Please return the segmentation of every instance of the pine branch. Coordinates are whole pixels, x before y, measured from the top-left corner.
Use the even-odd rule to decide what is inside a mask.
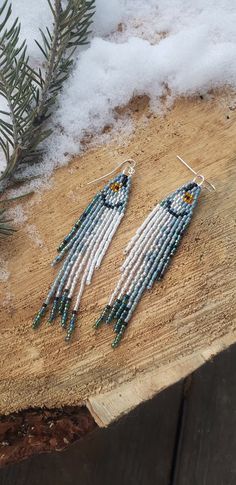
[[[0,203],[0,238],[5,236],[10,235],[15,231],[9,223],[10,221],[11,223],[11,219],[7,219],[6,216],[5,211],[7,210],[3,207],[1,207],[1,201]]]
[[[56,99],[71,71],[73,64],[73,54],[76,48],[87,43],[90,27],[94,13],[95,0],[67,0],[66,7],[62,8],[61,0],[54,0],[54,4],[47,0],[53,15],[53,26],[52,31],[48,28],[41,32],[42,42],[37,44],[45,57],[45,72],[33,70],[30,66],[25,43],[19,44],[20,23],[17,18],[13,23],[10,28],[6,28],[12,13],[11,4],[6,0],[0,10],[0,17],[4,17],[0,25],[0,94],[7,100],[8,112],[0,112],[6,119],[0,121],[0,145],[4,153],[7,164],[5,171],[1,176],[0,180],[7,179],[23,164],[34,163],[42,157],[42,149],[39,145],[51,134],[51,130],[45,128],[45,122],[51,116]]]
[[[0,238],[3,236],[10,235],[17,230],[10,225],[8,224],[13,220],[6,217],[6,209],[8,205],[12,203],[12,201],[13,201],[24,198],[25,197],[32,194],[34,192],[29,192],[22,195],[17,196],[9,198],[9,199],[0,200]]]
[[[21,158],[23,150],[22,141],[22,135],[25,129],[30,123],[31,117],[30,108],[35,97],[35,87],[33,83],[32,73],[28,65],[28,59],[26,55],[26,49],[25,42],[19,44],[20,24],[17,18],[9,28],[5,27],[11,15],[12,11],[11,5],[8,5],[8,0],[6,0],[0,10],[0,17],[3,16],[3,20],[0,26],[0,95],[6,100],[8,107],[8,111],[0,113],[5,115],[5,119],[0,119],[0,144],[5,156],[7,165],[4,175],[6,177],[13,171],[18,160]]]
[[[52,11],[54,18],[54,26],[52,35],[48,28],[45,32],[41,31],[43,46],[37,43],[43,54],[46,60],[47,66],[44,80],[40,74],[40,83],[41,91],[37,108],[36,122],[40,122],[47,115],[55,101],[58,93],[61,89],[64,82],[68,77],[73,64],[72,55],[77,46],[86,44],[89,32],[88,30],[92,22],[92,17],[94,14],[94,1],[74,0],[69,0],[66,8],[63,11],[60,0],[55,0],[54,8],[49,0],[47,0]]]
[[[7,199],[5,200],[1,200],[0,203],[0,238],[9,235],[10,235],[16,230],[8,223],[12,221],[13,220],[6,217],[6,204],[8,204],[11,200],[12,199]]]

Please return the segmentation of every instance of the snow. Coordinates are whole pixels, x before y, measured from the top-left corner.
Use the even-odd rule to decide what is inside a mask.
[[[19,226],[27,221],[27,216],[24,209],[23,210],[22,204],[18,203],[14,208],[12,207],[8,209],[8,213],[9,219],[16,221],[16,224]]]
[[[160,107],[160,98],[164,95],[169,95],[171,103],[177,96],[190,96],[198,93],[205,94],[212,88],[227,85],[236,88],[236,3],[229,0],[142,0],[97,0],[97,6],[91,44],[78,52],[74,70],[58,100],[58,106],[52,121],[55,134],[46,142],[47,152],[43,164],[28,171],[28,175],[49,172],[59,164],[66,163],[70,156],[81,151],[81,141],[85,135],[100,135],[106,125],[117,127],[127,127],[130,133],[130,122],[125,119],[118,119],[113,108],[126,105],[133,96],[147,94],[150,98],[150,108],[156,112]],[[51,13],[45,0],[36,0],[33,9],[31,0],[14,0],[14,13],[20,17],[22,25],[22,37],[27,39],[30,57],[34,66],[43,60],[33,39],[38,36],[38,28],[51,24]]]
[[[8,270],[8,264],[4,259],[0,257],[0,286],[1,284],[1,283],[5,283],[9,278],[10,274]]]
[[[26,229],[27,232],[30,238],[34,243],[36,246],[41,247],[44,245],[43,240],[42,240],[37,228],[36,225],[32,224],[27,224]]]

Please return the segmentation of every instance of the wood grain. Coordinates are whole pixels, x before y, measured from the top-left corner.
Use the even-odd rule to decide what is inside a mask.
[[[1,335],[0,363],[1,369],[0,392],[0,413],[7,413],[31,406],[53,406],[86,404],[99,425],[106,425],[164,388],[190,373],[213,355],[236,341],[235,322],[235,254],[236,232],[235,228],[236,134],[235,113],[227,111],[220,97],[213,99],[179,100],[171,111],[162,117],[150,115],[146,103],[137,103],[133,116],[137,121],[136,130],[125,146],[114,143],[89,151],[83,156],[75,158],[68,167],[60,168],[54,175],[50,189],[33,196],[30,203],[23,202],[28,220],[20,226],[18,233],[2,249],[1,257],[7,259],[10,273],[10,279],[1,285],[1,297],[3,304],[0,315]],[[86,182],[111,170],[117,162],[129,157],[137,159],[137,168],[126,218],[123,221],[103,263],[84,295],[79,324],[72,344],[68,346],[64,341],[61,329],[56,325],[49,327],[45,324],[36,332],[31,331],[31,321],[50,285],[54,272],[49,264],[55,253],[55,248],[94,194],[104,184],[86,186]],[[214,194],[203,192],[194,219],[162,283],[155,286],[142,300],[120,347],[114,352],[110,345],[113,337],[111,329],[102,329],[95,335],[92,325],[106,302],[117,280],[123,256],[122,249],[157,201],[192,177],[175,158],[178,153],[216,184],[218,191]],[[30,238],[35,226],[43,244]],[[140,120],[143,114],[148,114],[148,120],[143,124]]]

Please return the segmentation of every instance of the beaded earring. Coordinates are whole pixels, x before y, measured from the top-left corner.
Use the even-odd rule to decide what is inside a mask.
[[[52,267],[62,260],[66,253],[68,253],[64,263],[58,273],[42,306],[33,321],[33,328],[35,329],[40,325],[42,318],[46,313],[49,307],[51,300],[53,299],[51,310],[48,321],[51,324],[60,313],[61,317],[61,327],[67,330],[65,340],[69,341],[74,330],[81,299],[86,285],[90,285],[95,268],[98,269],[114,235],[124,215],[128,201],[131,179],[135,171],[135,162],[131,159],[123,162],[111,172],[89,183],[96,182],[112,174],[120,167],[126,165],[122,172],[108,183],[94,198],[76,222],[69,233],[58,247],[58,254],[52,262]],[[69,313],[76,287],[80,281],[79,289],[74,302],[69,324],[67,325]]]
[[[126,258],[121,268],[122,274],[108,304],[104,309],[94,326],[96,330],[102,323],[109,324],[114,322],[114,331],[116,335],[112,343],[113,348],[117,347],[126,329],[135,309],[145,290],[152,288],[154,282],[161,280],[169,263],[179,244],[182,236],[191,219],[203,185],[211,192],[216,188],[201,175],[196,172],[183,160],[178,156],[177,158],[188,168],[195,174],[194,179],[179,188],[157,204],[136,232],[134,236],[128,244],[125,250]]]

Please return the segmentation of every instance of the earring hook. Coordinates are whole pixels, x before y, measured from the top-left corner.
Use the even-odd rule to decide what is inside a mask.
[[[212,183],[205,179],[205,177],[197,172],[185,161],[179,156],[177,155],[178,160],[182,162],[195,176],[194,180],[199,186],[203,185],[209,192],[216,191],[216,189],[214,185]],[[201,179],[199,183],[197,182],[196,182],[198,178]]]
[[[136,161],[132,159],[128,159],[126,160],[125,160],[119,164],[110,172],[102,176],[87,183],[87,185],[97,182],[103,179],[117,171],[120,167],[127,163],[129,166],[127,171],[128,175],[132,176],[135,172]],[[123,171],[124,175],[127,168],[126,166]]]

